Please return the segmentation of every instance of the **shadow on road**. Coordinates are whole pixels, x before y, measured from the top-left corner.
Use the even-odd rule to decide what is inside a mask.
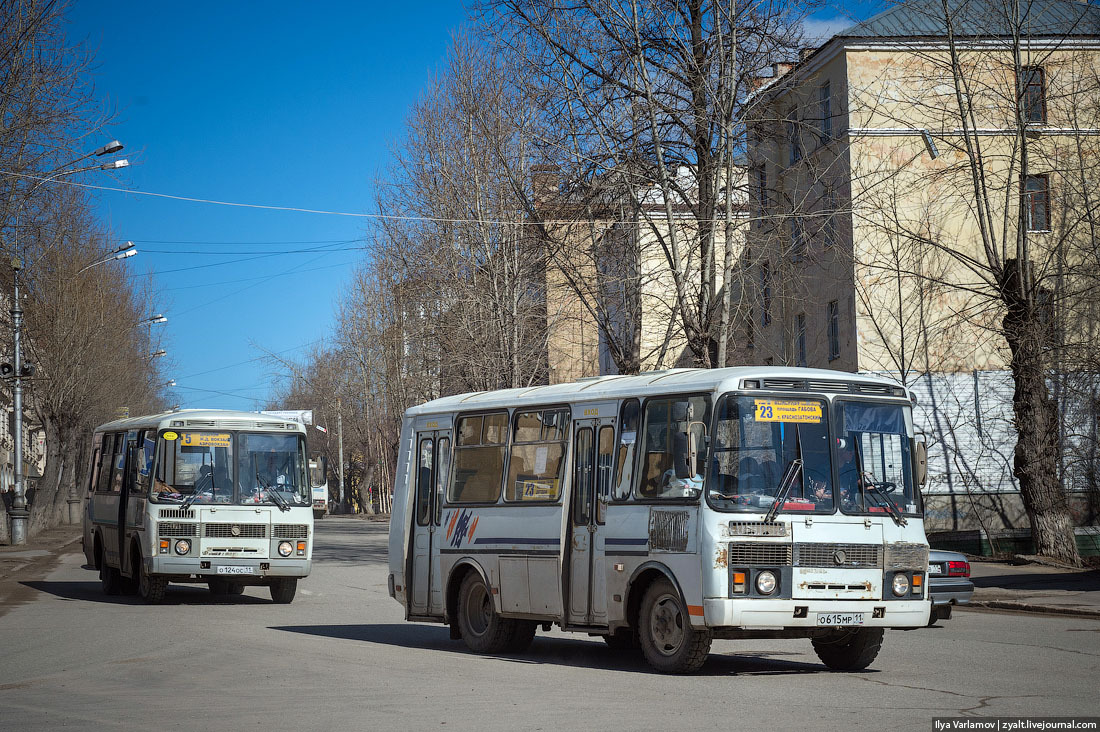
[[[972,576],[970,579],[977,588],[996,588],[1037,591],[1046,590],[1061,590],[1085,592],[1092,591],[1100,591],[1100,571],[1088,571],[1084,572],[1024,572],[984,576]]]
[[[49,594],[65,600],[77,600],[107,604],[136,605],[147,604],[138,597],[125,595],[109,596],[103,593],[100,583],[96,581],[27,581],[19,583],[30,589]],[[216,596],[211,594],[205,586],[185,586],[169,585],[163,601],[158,605],[243,604],[270,604],[269,600],[246,595],[230,596]]]
[[[639,651],[622,651],[609,648],[602,641],[536,636],[534,643],[523,653],[492,656],[506,662],[530,664],[547,664],[640,673],[653,673]],[[472,654],[461,641],[450,640],[448,628],[413,624],[363,624],[348,625],[272,626],[273,630],[346,640],[381,644],[405,648],[438,651],[460,654]],[[755,652],[750,654],[730,655],[712,653],[697,675],[714,676],[740,676],[805,674],[830,672],[823,665],[783,659],[779,656],[802,656],[798,653],[774,652]],[[872,669],[861,673],[875,673]],[[806,651],[810,652],[808,640]]]

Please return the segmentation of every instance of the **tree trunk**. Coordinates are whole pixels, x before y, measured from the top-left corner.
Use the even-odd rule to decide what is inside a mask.
[[[1011,368],[1014,380],[1013,409],[1018,438],[1014,454],[1014,473],[1019,482],[1022,500],[1031,524],[1032,535],[1037,553],[1076,566],[1082,565],[1075,538],[1074,525],[1064,490],[1058,479],[1058,408],[1048,389],[1044,365],[1043,343],[1051,336],[1034,299],[1026,296],[1026,278],[1022,283],[1014,260],[1009,260],[1002,292],[1008,311],[1002,324],[1011,353]]]

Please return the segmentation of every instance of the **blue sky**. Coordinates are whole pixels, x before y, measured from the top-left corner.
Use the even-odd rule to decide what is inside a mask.
[[[447,52],[452,34],[467,18],[458,2],[373,3],[369,2],[108,2],[77,0],[71,17],[70,38],[86,39],[97,50],[94,77],[98,95],[118,118],[101,136],[88,140],[88,150],[116,137],[133,165],[112,180],[104,173],[83,182],[200,199],[362,214],[372,211],[373,182],[384,173],[410,108]],[[165,350],[164,375],[178,382],[173,399],[184,407],[262,408],[269,396],[274,368],[263,359],[264,350],[292,358],[331,333],[338,299],[360,257],[365,218],[232,207],[105,191],[97,194],[101,215],[121,241],[134,240],[140,254],[124,262],[135,274],[152,273],[159,293],[154,311],[168,316],[168,324],[157,326]],[[824,34],[849,24],[844,11],[828,8],[817,14],[812,32]],[[316,251],[257,257],[261,254],[304,249]]]

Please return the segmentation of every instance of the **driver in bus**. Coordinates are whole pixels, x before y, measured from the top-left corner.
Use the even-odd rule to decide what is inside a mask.
[[[839,454],[840,464],[838,469],[839,485],[839,491],[842,501],[849,503],[857,503],[863,487],[863,482],[859,472],[858,462],[855,454],[854,447],[850,439],[841,438]]]

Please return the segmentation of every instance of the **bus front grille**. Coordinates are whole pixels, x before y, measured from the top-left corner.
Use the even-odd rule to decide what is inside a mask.
[[[195,519],[195,513],[193,509],[176,509],[162,508],[159,513],[160,518]]]
[[[308,525],[295,525],[277,524],[273,526],[273,537],[277,539],[304,539],[308,538]]]
[[[728,565],[732,567],[763,566],[791,566],[792,548],[790,544],[749,542],[744,543],[730,543],[728,551]]]
[[[219,523],[207,523],[205,527],[204,536],[210,538],[267,538],[267,526],[263,524],[241,524]]]
[[[794,566],[807,567],[854,567],[865,568],[882,566],[882,546],[877,544],[827,543],[799,543],[794,545]]]
[[[158,533],[159,537],[193,537],[197,536],[197,524],[193,523],[175,522],[158,522]]]

